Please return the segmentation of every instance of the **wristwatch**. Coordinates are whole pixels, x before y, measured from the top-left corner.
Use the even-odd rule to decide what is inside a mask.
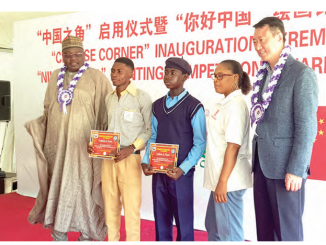
[[[136,148],[134,144],[131,145],[135,153],[136,149]]]

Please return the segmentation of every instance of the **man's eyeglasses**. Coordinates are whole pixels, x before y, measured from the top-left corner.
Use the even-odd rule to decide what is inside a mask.
[[[79,58],[84,54],[82,53],[77,53],[73,54],[67,53],[69,54],[63,54],[64,57],[68,59],[73,58],[74,57]]]
[[[211,77],[214,81],[216,77],[217,80],[222,80],[224,76],[232,76],[235,74],[224,74],[220,73],[216,74],[213,73],[209,75],[211,76]]]

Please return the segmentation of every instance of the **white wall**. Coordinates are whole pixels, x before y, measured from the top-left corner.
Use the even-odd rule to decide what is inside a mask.
[[[4,171],[9,172],[16,172],[16,167],[15,160],[13,155],[14,149],[14,143],[13,141],[14,135],[13,120],[8,124],[5,122],[0,122],[0,152],[1,156],[0,159],[0,166]],[[6,80],[11,82],[11,102],[13,102],[13,88],[12,84],[14,75],[14,60],[13,53],[0,52],[0,80]],[[11,115],[13,116],[13,106],[11,110],[12,111]],[[3,150],[1,153],[1,148]]]

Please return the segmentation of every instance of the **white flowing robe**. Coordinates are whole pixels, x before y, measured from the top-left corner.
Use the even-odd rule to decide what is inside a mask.
[[[63,232],[74,231],[83,233],[96,240],[104,240],[107,233],[101,189],[101,170],[102,160],[89,158],[87,151],[87,145],[90,139],[91,130],[107,130],[107,112],[105,104],[105,96],[112,91],[112,87],[106,76],[98,70],[89,67],[81,77],[74,90],[72,103],[67,106],[67,115],[59,110],[61,104],[57,102],[58,89],[56,84],[59,70],[55,70],[51,75],[44,101],[44,116],[25,124],[26,128],[32,137],[36,153],[38,174],[40,189],[35,204],[28,217],[29,223],[42,223],[45,228],[53,228],[58,231]],[[75,73],[66,72],[63,89],[67,89]]]

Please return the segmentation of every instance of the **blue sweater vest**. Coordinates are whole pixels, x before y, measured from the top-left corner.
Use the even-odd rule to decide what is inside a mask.
[[[179,144],[178,166],[186,159],[190,151],[193,146],[193,131],[191,123],[191,120],[198,110],[203,107],[200,101],[193,97],[187,92],[185,96],[172,107],[168,109],[166,106],[166,96],[163,97],[157,100],[153,103],[153,112],[158,122],[156,143],[175,144]]]

